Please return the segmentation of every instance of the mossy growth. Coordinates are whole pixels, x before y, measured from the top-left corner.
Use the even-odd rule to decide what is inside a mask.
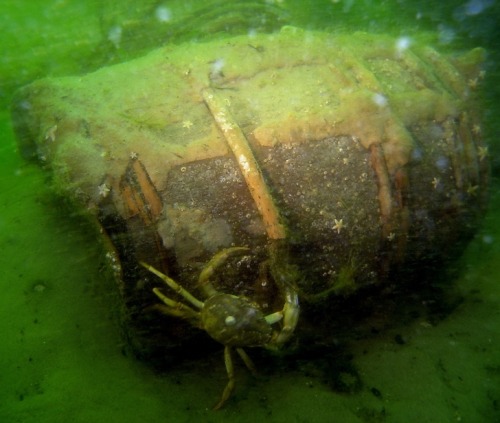
[[[333,293],[340,295],[347,296],[355,292],[357,288],[355,279],[356,269],[355,258],[350,258],[348,262],[344,265],[340,267],[337,277],[333,285]]]

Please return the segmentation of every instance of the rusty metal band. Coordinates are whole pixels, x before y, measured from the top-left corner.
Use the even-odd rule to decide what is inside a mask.
[[[262,218],[268,237],[272,240],[277,240],[286,238],[286,230],[281,221],[278,209],[275,204],[255,157],[245,136],[223,101],[213,89],[206,89],[202,91],[203,97],[218,127],[222,133],[229,147],[234,155],[251,195]]]
[[[120,183],[120,189],[129,217],[138,215],[146,225],[149,225],[157,220],[161,214],[163,206],[161,199],[144,166],[138,159],[131,159],[124,174]]]
[[[382,146],[379,144],[372,144],[370,148],[372,165],[373,168],[377,177],[378,189],[378,197],[379,201],[382,225],[382,233],[383,237],[388,237],[392,230],[392,210],[393,194],[392,194],[390,178],[386,163]]]

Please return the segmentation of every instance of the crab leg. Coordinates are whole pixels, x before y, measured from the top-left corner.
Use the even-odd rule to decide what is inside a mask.
[[[218,293],[211,283],[210,280],[214,273],[216,269],[224,263],[228,259],[230,255],[235,254],[247,252],[250,250],[246,247],[230,247],[222,250],[213,256],[201,272],[198,281],[199,286],[200,286],[207,298],[208,298]]]
[[[283,313],[282,311],[278,311],[271,314],[265,316],[265,318],[266,322],[270,325],[274,324],[282,320],[283,318]]]
[[[199,312],[195,311],[190,307],[182,303],[173,300],[162,293],[159,288],[153,288],[154,294],[166,305],[164,306],[158,303],[158,307],[162,307],[159,310],[169,315],[183,318],[188,319],[194,318],[195,319],[199,318]]]
[[[275,346],[279,347],[285,343],[292,335],[298,322],[300,308],[298,294],[295,285],[297,278],[297,272],[293,266],[289,264],[288,251],[287,244],[280,240],[272,240],[269,245],[269,250],[271,258],[271,271],[273,278],[278,286],[285,300],[285,303],[281,313],[283,317],[283,324],[280,332],[273,338],[271,347]],[[268,315],[265,320],[271,319],[273,315]]]
[[[299,314],[299,304],[298,295],[296,291],[289,286],[284,286],[285,296],[285,304],[283,310],[283,326],[277,337],[275,338],[274,342],[279,346],[283,344],[290,338],[293,333],[298,322]]]
[[[240,357],[245,364],[247,368],[251,371],[254,376],[258,373],[257,372],[254,364],[250,357],[247,355],[243,348],[235,348],[238,353]]]
[[[214,406],[214,410],[217,410],[221,408],[230,396],[234,388],[235,384],[234,369],[231,354],[231,347],[226,344],[224,351],[224,357],[226,369],[228,377],[228,382],[218,403]]]
[[[140,264],[152,273],[154,274],[164,281],[169,287],[188,301],[194,306],[199,309],[203,308],[204,303],[196,298],[181,286],[172,279],[159,271],[152,266],[146,263],[141,261]],[[156,292],[154,293],[158,296]]]

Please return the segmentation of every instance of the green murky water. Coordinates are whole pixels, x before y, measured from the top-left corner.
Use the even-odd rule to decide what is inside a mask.
[[[444,1],[429,8],[427,1],[371,1],[367,0],[309,1],[110,1],[104,6],[97,1],[56,0],[18,1],[6,0],[0,5],[2,56],[0,60],[0,270],[0,422],[52,422],[252,422],[265,419],[274,422],[500,422],[500,192],[498,182],[500,148],[497,139],[500,94],[498,68],[500,49],[495,43],[499,35],[500,4],[492,0]],[[441,50],[457,51],[481,45],[489,51],[484,89],[484,127],[492,163],[491,205],[482,227],[462,258],[455,286],[461,304],[435,325],[418,319],[401,323],[367,338],[353,340],[339,356],[327,351],[313,357],[301,357],[292,363],[271,359],[255,380],[241,367],[237,367],[237,391],[224,409],[215,413],[209,409],[227,380],[221,354],[209,354],[204,362],[182,362],[168,374],[157,375],[146,365],[125,354],[124,342],[109,305],[114,303],[102,286],[109,282],[102,271],[102,247],[93,229],[62,205],[51,192],[48,175],[37,166],[24,162],[19,156],[12,131],[8,109],[13,90],[40,77],[79,74],[135,57],[159,45],[258,31],[273,31],[285,24],[325,30],[361,30],[407,37],[420,36]]]

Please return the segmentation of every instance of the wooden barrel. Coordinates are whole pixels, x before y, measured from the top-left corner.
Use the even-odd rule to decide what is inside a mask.
[[[110,241],[107,257],[116,274],[122,302],[124,327],[136,352],[145,357],[169,357],[207,337],[193,323],[161,312],[160,299],[151,291],[156,286],[176,303],[187,301],[138,264],[144,262],[157,268],[203,302],[208,292],[199,287],[199,276],[211,258],[233,247],[247,247],[244,253],[231,255],[212,269],[211,284],[215,290],[250,299],[265,315],[277,312],[286,304],[286,288],[295,293],[304,307],[294,335],[320,337],[326,343],[335,323],[325,318],[334,302],[349,295],[373,295],[373,290],[363,291],[363,287],[419,282],[423,269],[438,269],[460,253],[476,228],[486,199],[488,151],[483,142],[475,92],[483,76],[480,67],[484,52],[479,48],[457,57],[441,55],[429,46],[400,42],[392,37],[362,33],[334,35],[285,27],[279,33],[236,37],[208,42],[166,46],[133,61],[108,67],[84,76],[40,80],[20,90],[13,102],[13,118],[21,152],[51,169],[55,188],[96,220]],[[280,268],[286,282],[276,280]]]

